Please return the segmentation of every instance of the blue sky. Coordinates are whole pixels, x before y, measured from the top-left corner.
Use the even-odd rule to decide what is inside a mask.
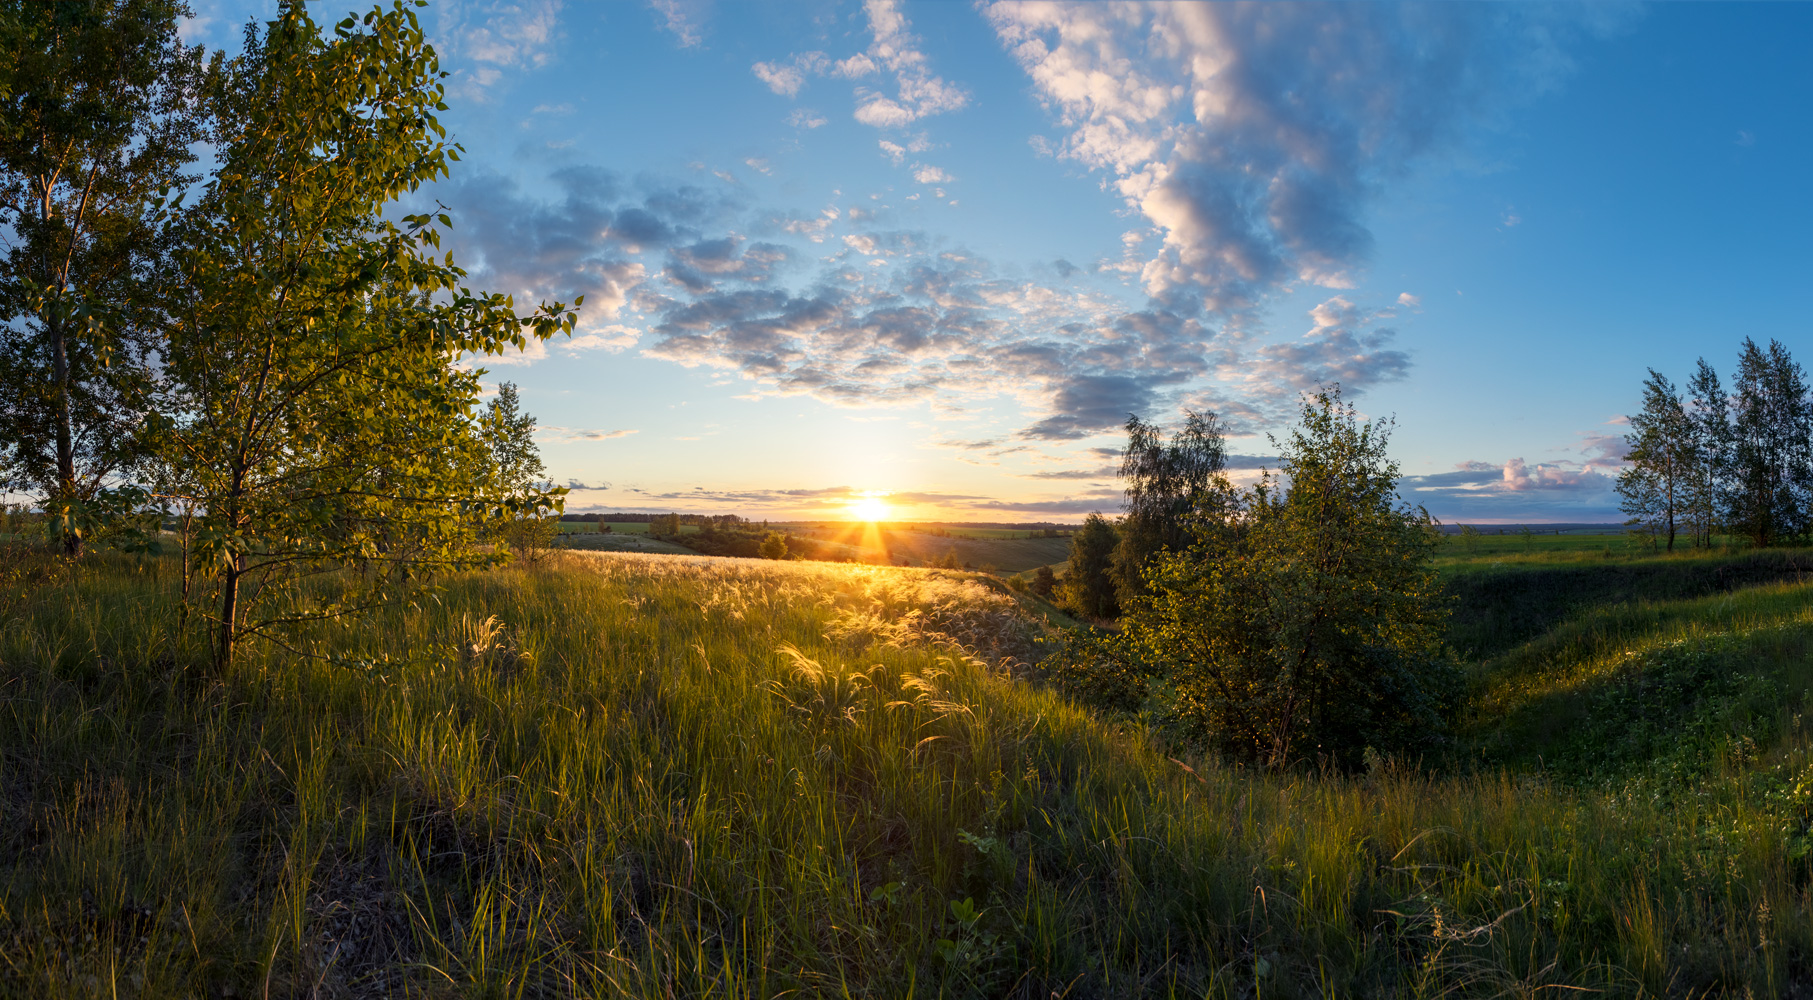
[[[1619,520],[1612,491],[1624,427],[1647,366],[1682,379],[1700,355],[1728,374],[1745,335],[1803,350],[1813,208],[1813,70],[1804,58],[1813,5],[1285,5],[653,2],[437,2],[422,17],[450,75],[446,126],[467,151],[459,171],[426,195],[453,209],[453,250],[480,286],[529,299],[587,297],[578,334],[521,357],[486,359],[487,381],[514,380],[539,421],[549,472],[574,486],[568,509],[707,510],[773,518],[838,516],[857,494],[883,493],[902,518],[1063,521],[1119,506],[1112,466],[1129,411],[1169,426],[1186,407],[1213,409],[1232,425],[1240,475],[1261,464],[1304,390],[1336,380],[1368,416],[1395,416],[1405,496],[1448,522]],[[266,4],[199,4],[188,37],[226,48]]]

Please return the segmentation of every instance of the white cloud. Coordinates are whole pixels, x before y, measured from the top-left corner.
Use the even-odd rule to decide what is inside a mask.
[[[791,97],[796,96],[805,82],[805,73],[797,66],[782,65],[764,62],[757,62],[751,67],[754,74],[776,94]]]
[[[827,119],[816,112],[801,108],[803,109],[796,109],[789,115],[787,122],[791,127],[807,129],[815,129],[827,124]]]
[[[923,118],[964,108],[970,100],[967,92],[932,72],[928,60],[896,0],[865,0],[864,9],[870,28],[871,42],[865,51],[835,62],[822,52],[813,51],[793,55],[789,61],[755,63],[751,69],[775,94],[796,97],[810,75],[829,76],[855,80],[875,75],[885,69],[893,76],[894,92],[890,95],[867,86],[857,87],[855,118],[860,123],[883,129],[901,128]]]
[[[680,0],[649,0],[649,7],[660,16],[662,27],[674,35],[682,48],[698,47],[702,41],[699,28],[688,5]]]
[[[641,336],[641,331],[631,327],[618,324],[607,324],[588,328],[588,332],[581,333],[563,342],[559,345],[571,351],[600,349],[613,352],[635,345]]]
[[[939,167],[921,164],[916,166],[913,175],[915,182],[922,184],[937,184],[950,182],[954,179]],[[943,192],[939,191],[938,196],[943,198]]]
[[[1417,309],[1421,307],[1420,298],[1410,293],[1400,293],[1396,301],[1401,305],[1413,309]]]
[[[1163,243],[1141,270],[1146,291],[1158,297],[1189,296],[1223,316],[1247,316],[1266,297],[1295,280],[1333,288],[1351,288],[1372,247],[1362,215],[1378,190],[1437,149],[1454,142],[1499,103],[1541,91],[1564,62],[1555,51],[1571,17],[1590,24],[1596,17],[1565,9],[1536,11],[1471,5],[1097,3],[1067,5],[999,2],[983,8],[1001,43],[1027,72],[1037,93],[1068,132],[1057,153],[1109,174],[1112,188],[1159,229]]]
[[[511,72],[544,67],[553,61],[562,7],[560,0],[520,0],[516,2],[492,1],[488,2],[456,2],[439,5],[432,41],[453,77],[448,88],[452,95],[483,101],[490,99],[489,89]]]
[[[767,160],[762,158],[752,157],[745,159],[744,163],[751,168],[765,175],[771,175],[773,171],[771,166]]]

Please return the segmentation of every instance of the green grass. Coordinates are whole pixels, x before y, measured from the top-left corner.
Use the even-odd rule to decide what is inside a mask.
[[[600,533],[601,528],[609,526],[611,534],[646,535],[650,534],[650,525],[646,522],[581,522],[561,521],[557,523],[562,534],[579,534]],[[695,525],[681,525],[682,534],[697,533],[700,529]]]
[[[47,560],[9,559],[0,615],[0,996],[672,996],[1065,997],[1554,996],[1587,987],[1614,996],[1783,996],[1813,970],[1805,823],[1813,795],[1806,728],[1786,718],[1767,742],[1711,756],[1662,797],[1641,785],[1556,780],[1522,765],[1439,775],[1384,761],[1364,775],[1258,775],[1172,755],[1133,727],[1094,717],[1020,678],[1043,630],[1035,608],[976,577],[914,570],[661,556],[567,554],[544,567],[452,578],[438,600],[307,638],[319,659],[261,646],[225,674],[174,635],[172,564],[97,553],[75,570]],[[1496,664],[1500,718],[1602,673],[1615,641],[1657,650],[1700,629],[1774,658],[1776,677],[1801,662],[1797,592],[1783,586],[1735,595],[1729,607],[1683,603],[1580,619]]]

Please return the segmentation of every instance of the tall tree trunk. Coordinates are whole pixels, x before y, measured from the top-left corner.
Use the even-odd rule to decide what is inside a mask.
[[[55,401],[54,416],[57,453],[57,483],[56,498],[66,517],[76,498],[75,462],[68,381],[69,373],[67,344],[60,318],[54,306],[47,317],[47,331],[51,345]],[[82,536],[66,519],[62,540],[65,554],[71,557],[80,556]]]

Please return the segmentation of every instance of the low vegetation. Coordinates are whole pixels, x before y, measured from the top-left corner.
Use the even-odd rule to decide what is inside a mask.
[[[306,645],[252,645],[228,668],[173,630],[179,577],[169,557],[93,554],[75,565],[45,556],[9,560],[0,648],[6,681],[0,731],[0,994],[12,996],[776,996],[1536,996],[1575,986],[1618,996],[1792,995],[1813,969],[1808,850],[1813,801],[1813,742],[1803,721],[1809,588],[1792,579],[1689,597],[1632,598],[1614,570],[1539,635],[1475,662],[1475,695],[1452,762],[1370,758],[1355,772],[1246,770],[1177,751],[1137,724],[1069,704],[1038,681],[1050,609],[976,574],[797,562],[565,553],[537,566],[451,576],[437,598],[306,636]]]

